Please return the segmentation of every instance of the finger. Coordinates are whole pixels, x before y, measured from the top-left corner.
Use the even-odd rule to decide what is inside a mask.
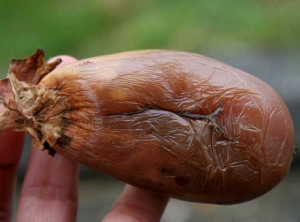
[[[15,132],[9,130],[1,133],[0,136],[0,221],[11,221],[11,211],[13,194],[16,174],[17,170],[17,166],[19,162],[23,148],[24,138],[25,133]],[[4,107],[0,104],[0,113],[4,111]]]
[[[37,151],[34,147],[31,150],[30,158],[25,179],[23,184],[17,217],[17,221],[25,222],[40,221],[46,222],[49,221],[63,222],[76,221],[78,197],[78,165],[75,163],[57,154],[53,157],[46,152]],[[63,64],[64,64],[76,61],[74,58],[67,56],[60,56],[63,60]],[[50,59],[54,60],[55,58]]]
[[[150,192],[145,190],[133,187],[134,186],[127,185],[121,195],[115,203],[109,213],[105,217],[102,222],[138,222],[142,221],[145,222],[150,222],[159,221],[163,213],[168,202],[168,197]]]
[[[62,222],[75,221],[76,219],[78,196],[77,185],[78,187],[78,168],[77,164],[57,154],[53,157],[46,152],[42,152],[33,147],[31,151],[30,160],[22,189],[17,217],[17,221],[24,222],[41,221],[45,222],[50,221]]]

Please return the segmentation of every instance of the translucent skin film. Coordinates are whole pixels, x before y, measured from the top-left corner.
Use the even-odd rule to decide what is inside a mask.
[[[222,63],[196,54],[182,52],[155,50],[128,52],[86,59],[54,70],[59,61],[54,64],[46,64],[42,62],[43,54],[39,49],[33,56],[12,64],[7,79],[0,81],[2,99],[6,109],[0,120],[0,129],[12,128],[18,130],[27,130],[32,136],[34,142],[39,149],[48,149],[51,154],[57,152],[78,162],[132,185],[168,195],[174,198],[191,201],[228,204],[246,201],[264,194],[280,182],[288,172],[295,151],[293,123],[287,108],[281,98],[270,86],[253,76]],[[15,68],[34,63],[36,68]],[[39,74],[38,70],[46,70],[45,74]]]

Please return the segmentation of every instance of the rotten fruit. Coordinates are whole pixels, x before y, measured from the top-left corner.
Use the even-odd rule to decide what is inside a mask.
[[[282,99],[270,86],[253,76],[230,66],[197,54],[163,50],[153,50],[126,52],[86,59],[55,69],[61,60],[45,64],[43,51],[39,48],[33,55],[25,59],[13,59],[6,79],[0,80],[0,95],[5,109],[0,115],[0,130],[10,129],[22,131],[28,131],[36,148],[42,150],[47,149],[52,156],[56,152],[60,154],[129,184],[183,200],[210,203],[232,204],[249,200],[264,194],[278,184],[288,173],[295,149],[294,129],[290,114]]]

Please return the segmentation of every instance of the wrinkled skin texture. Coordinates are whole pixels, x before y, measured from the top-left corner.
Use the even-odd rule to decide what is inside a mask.
[[[8,80],[2,80],[5,89],[1,97],[8,108],[5,115],[15,119],[16,114],[20,116],[18,122],[9,120],[2,121],[2,128],[11,128],[21,130],[28,130],[39,149],[48,149],[53,155],[55,151],[67,157],[132,185],[168,195],[174,198],[197,202],[231,204],[246,201],[262,195],[279,183],[288,172],[295,149],[293,124],[289,113],[283,101],[273,89],[255,77],[220,62],[195,54],[171,51],[151,50],[122,53],[86,59],[51,71],[58,62],[45,68],[51,73],[36,77],[24,78],[14,70],[23,62],[15,62],[11,67],[8,77],[16,94],[21,96],[12,96]],[[193,118],[193,114],[202,115],[201,118]],[[206,118],[209,114],[214,115],[213,119]],[[24,90],[24,83],[27,93],[18,93]]]

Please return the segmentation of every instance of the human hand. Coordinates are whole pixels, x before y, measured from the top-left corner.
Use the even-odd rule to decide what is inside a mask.
[[[17,222],[28,222],[41,221],[45,222],[49,221],[64,222],[76,221],[76,217],[78,205],[78,188],[79,168],[77,164],[58,154],[53,158],[46,152],[42,152],[32,147],[26,174],[22,189],[16,218]],[[127,185],[124,190],[111,209],[102,221],[107,222],[159,221],[162,215],[168,201],[167,197],[158,195],[150,192]],[[6,222],[11,221],[11,215],[12,201],[16,174],[23,147],[24,137],[24,133],[19,133],[11,131],[5,131],[0,134],[0,221]],[[73,57],[67,56],[59,56],[63,61],[62,65],[76,61]],[[4,110],[0,104],[0,113]]]

